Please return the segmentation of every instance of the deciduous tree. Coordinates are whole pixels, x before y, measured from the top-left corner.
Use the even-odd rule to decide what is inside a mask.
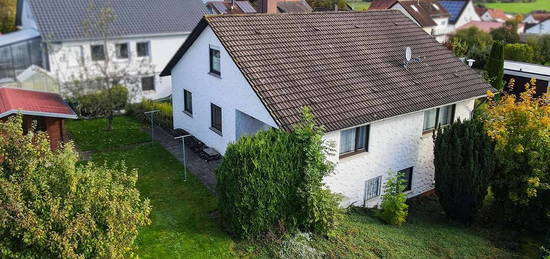
[[[23,133],[21,116],[12,117],[6,122],[0,123],[0,258],[125,258],[131,256],[134,249],[134,241],[138,233],[138,228],[148,224],[150,210],[149,201],[140,197],[140,193],[135,187],[137,179],[137,170],[127,170],[123,163],[111,166],[97,166],[92,163],[78,166],[78,156],[71,144],[66,144],[58,150],[52,152],[46,133]]]

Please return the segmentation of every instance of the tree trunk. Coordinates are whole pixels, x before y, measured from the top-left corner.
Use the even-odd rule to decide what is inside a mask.
[[[107,116],[107,120],[108,124],[107,125],[107,129],[105,130],[110,131],[112,130],[113,120],[113,115],[111,112],[111,114]]]

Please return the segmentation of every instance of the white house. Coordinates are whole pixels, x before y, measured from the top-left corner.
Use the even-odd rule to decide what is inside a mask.
[[[369,10],[375,10],[394,9],[402,12],[419,26],[423,28],[427,33],[435,37],[438,42],[445,42],[447,39],[447,35],[451,32],[449,29],[449,14],[445,8],[436,1],[430,0],[400,0],[402,1],[394,0],[376,0],[369,6]]]
[[[36,39],[37,43],[20,46],[12,43],[4,44],[0,38],[0,53],[12,53],[13,57],[8,55],[0,57],[0,76],[15,79],[21,69],[17,70],[3,64],[10,60],[18,61],[32,55],[43,58],[39,62],[22,62],[18,67],[26,67],[28,63],[38,65],[48,70],[62,82],[67,82],[82,78],[84,73],[95,77],[107,57],[112,61],[109,67],[113,70],[123,70],[134,78],[131,83],[135,102],[143,97],[154,99],[163,98],[171,95],[171,80],[167,78],[160,78],[159,74],[207,10],[201,0],[122,0],[118,1],[100,0],[91,1],[87,0],[18,0],[17,23],[22,32],[30,32],[28,39]],[[113,22],[105,29],[98,29],[101,17],[98,13],[103,8],[111,9],[114,16]],[[30,55],[23,51],[29,45]],[[27,39],[20,39],[20,43]]]
[[[539,22],[541,23],[536,24],[525,30],[525,33],[534,34],[550,34],[550,18],[547,18],[546,20]]]
[[[524,18],[523,23],[534,24],[536,24],[546,20],[550,18],[550,12],[544,11],[534,11],[530,13]]]
[[[480,17],[476,11],[472,0],[439,0],[438,2],[448,11],[450,15],[449,22],[451,27],[453,31],[465,24],[471,21],[481,21]]]
[[[492,88],[476,73],[398,10],[375,10],[366,12],[341,12],[205,16],[163,71],[161,76],[172,76],[174,117],[174,127],[184,129],[223,154],[228,144],[234,142],[244,134],[252,134],[260,130],[274,128],[291,131],[301,119],[301,111],[304,106],[310,107],[319,125],[323,125],[326,131],[325,140],[334,144],[337,151],[326,158],[336,163],[335,173],[324,180],[331,190],[345,196],[344,205],[354,204],[372,206],[378,203],[383,184],[389,171],[403,171],[406,175],[409,196],[414,196],[433,189],[434,170],[432,130],[438,125],[446,125],[455,119],[469,119],[476,99]],[[412,49],[412,58],[406,62],[404,53],[407,46]]]

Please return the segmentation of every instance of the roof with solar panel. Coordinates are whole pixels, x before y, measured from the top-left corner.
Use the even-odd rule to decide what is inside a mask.
[[[445,1],[438,1],[438,3],[442,5],[448,12],[450,14],[449,21],[451,23],[455,23],[458,19],[464,10],[467,5],[468,1],[443,0]]]

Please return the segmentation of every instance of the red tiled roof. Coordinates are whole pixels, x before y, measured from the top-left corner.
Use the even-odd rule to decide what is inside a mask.
[[[495,29],[500,27],[504,24],[501,22],[494,22],[476,21],[471,21],[457,28],[457,30],[466,29],[472,27],[476,27],[482,31],[486,32],[490,32],[493,29]]]
[[[2,87],[0,90],[0,118],[6,117],[6,116],[19,113],[29,115],[64,118],[72,118],[76,119],[77,117],[73,110],[66,104],[58,94],[28,90],[24,89]]]
[[[499,9],[488,9],[487,11],[489,12],[490,16],[494,19],[499,19],[504,21],[508,20],[508,15],[507,17],[503,10]]]

